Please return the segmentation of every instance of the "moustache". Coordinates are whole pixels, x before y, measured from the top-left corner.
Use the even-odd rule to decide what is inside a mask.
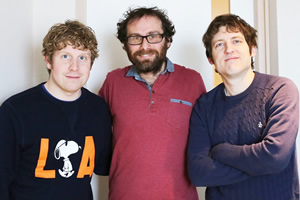
[[[135,56],[149,54],[157,54],[159,53],[155,50],[140,50],[136,52],[133,54]]]

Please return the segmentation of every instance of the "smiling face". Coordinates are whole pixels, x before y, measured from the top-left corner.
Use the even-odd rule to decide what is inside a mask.
[[[225,25],[219,28],[218,33],[213,37],[212,42],[212,56],[213,60],[208,59],[210,63],[215,65],[217,72],[221,75],[223,79],[226,78],[242,77],[246,74],[252,73],[251,62],[251,57],[255,56],[256,52],[256,47],[252,47],[250,50],[245,38],[241,32],[227,32]]]
[[[133,45],[125,44],[124,48],[126,51],[129,59],[136,68],[139,73],[151,73],[155,74],[160,71],[163,66],[165,65],[167,49],[170,47],[170,42],[165,38],[159,43],[153,44],[149,44],[145,37],[141,45]],[[145,16],[141,18],[128,23],[127,30],[127,36],[144,36],[154,34],[163,34],[162,24],[158,17],[152,16]]]
[[[49,62],[46,56],[47,68],[51,71],[49,79],[45,85],[46,88],[50,94],[57,98],[61,100],[70,101],[77,99],[81,94],[81,89],[88,80],[91,68],[91,54],[90,50],[81,50],[74,48],[70,45],[68,45],[62,49],[57,51],[53,54],[52,63]]]

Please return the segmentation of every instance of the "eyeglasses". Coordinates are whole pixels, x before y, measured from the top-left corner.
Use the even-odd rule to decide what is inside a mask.
[[[146,38],[147,42],[150,44],[154,44],[159,43],[163,40],[164,36],[164,34],[149,34],[151,35],[141,36],[131,36],[127,37],[127,43],[130,45],[139,45],[143,43],[143,39]]]

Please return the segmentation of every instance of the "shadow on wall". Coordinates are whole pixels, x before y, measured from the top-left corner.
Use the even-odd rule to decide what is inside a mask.
[[[33,60],[34,58],[33,65],[34,65],[33,68],[32,74],[33,79],[32,82],[32,86],[34,86],[42,82],[44,82],[48,80],[49,76],[43,54],[42,53],[42,43],[39,43],[38,47],[37,45],[33,47]]]
[[[93,173],[92,182],[93,198],[99,200],[108,200],[109,184],[109,180],[108,176],[98,176],[94,174]]]

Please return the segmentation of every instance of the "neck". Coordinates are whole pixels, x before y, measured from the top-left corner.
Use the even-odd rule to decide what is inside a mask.
[[[79,98],[81,94],[81,90],[77,90],[76,92],[69,92],[63,91],[59,88],[52,84],[51,83],[50,81],[49,81],[44,84],[44,85],[47,91],[54,97],[60,100],[65,101],[73,101]]]
[[[155,74],[151,72],[147,73],[140,73],[139,75],[151,86],[152,86],[159,76],[165,69],[165,64],[163,64],[160,71],[156,73]]]
[[[223,80],[225,87],[225,92],[226,96],[232,96],[237,95],[245,91],[251,84],[254,78],[255,74],[252,70],[244,76],[234,79],[229,79],[223,78]]]

